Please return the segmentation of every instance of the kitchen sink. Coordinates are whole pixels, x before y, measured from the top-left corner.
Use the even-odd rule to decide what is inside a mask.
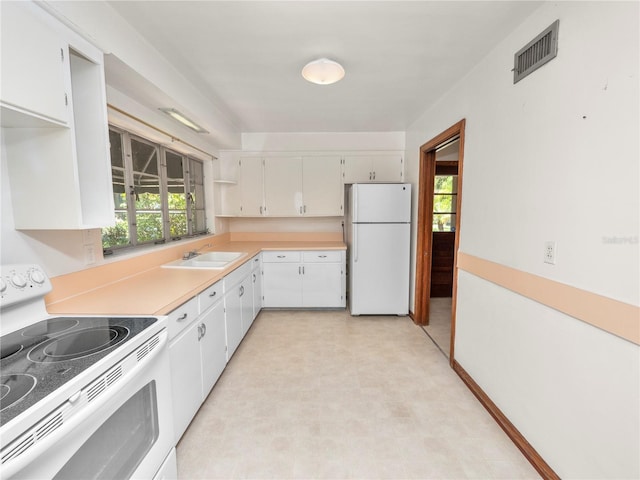
[[[248,254],[245,252],[224,252],[218,251],[216,252],[210,252],[198,255],[192,258],[185,260],[181,259],[162,265],[162,267],[169,268],[181,268],[204,269],[223,269],[232,262],[241,258]]]

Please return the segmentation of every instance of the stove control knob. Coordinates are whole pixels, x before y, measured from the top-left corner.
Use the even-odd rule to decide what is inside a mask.
[[[24,277],[16,273],[15,273],[11,276],[10,281],[12,285],[18,288],[24,288],[26,285],[26,281]]]
[[[39,270],[34,270],[30,272],[29,276],[31,280],[35,283],[39,285],[42,285],[45,281],[45,277],[43,273]]]
[[[4,279],[0,279],[0,293],[4,293],[6,291],[7,287],[7,285]]]

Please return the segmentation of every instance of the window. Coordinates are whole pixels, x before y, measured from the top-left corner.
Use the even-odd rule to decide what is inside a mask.
[[[116,222],[115,226],[103,229],[103,248],[108,249],[157,243],[207,232],[204,204],[204,175],[202,162],[114,127],[110,127],[110,147]]]
[[[441,231],[450,232],[455,231],[455,225],[456,221],[455,216],[456,212],[457,192],[457,175],[435,175],[434,195],[433,230],[435,232]]]

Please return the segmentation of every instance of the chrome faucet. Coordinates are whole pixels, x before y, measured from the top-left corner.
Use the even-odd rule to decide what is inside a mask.
[[[183,255],[183,260],[188,260],[193,258],[199,255],[199,251],[205,248],[210,247],[211,247],[211,243],[207,243],[197,249],[186,252]]]

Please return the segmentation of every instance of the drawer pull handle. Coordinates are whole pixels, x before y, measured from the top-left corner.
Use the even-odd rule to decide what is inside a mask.
[[[317,257],[322,258],[327,258],[327,255],[320,255]]]
[[[258,262],[259,260],[259,258],[255,258],[254,261],[254,262]]]
[[[278,255],[277,258],[286,258],[286,255]]]
[[[217,295],[217,291],[213,291],[210,295],[209,293],[209,297],[215,297]]]
[[[189,314],[185,313],[176,319],[179,321],[181,321],[186,319],[188,315]]]

